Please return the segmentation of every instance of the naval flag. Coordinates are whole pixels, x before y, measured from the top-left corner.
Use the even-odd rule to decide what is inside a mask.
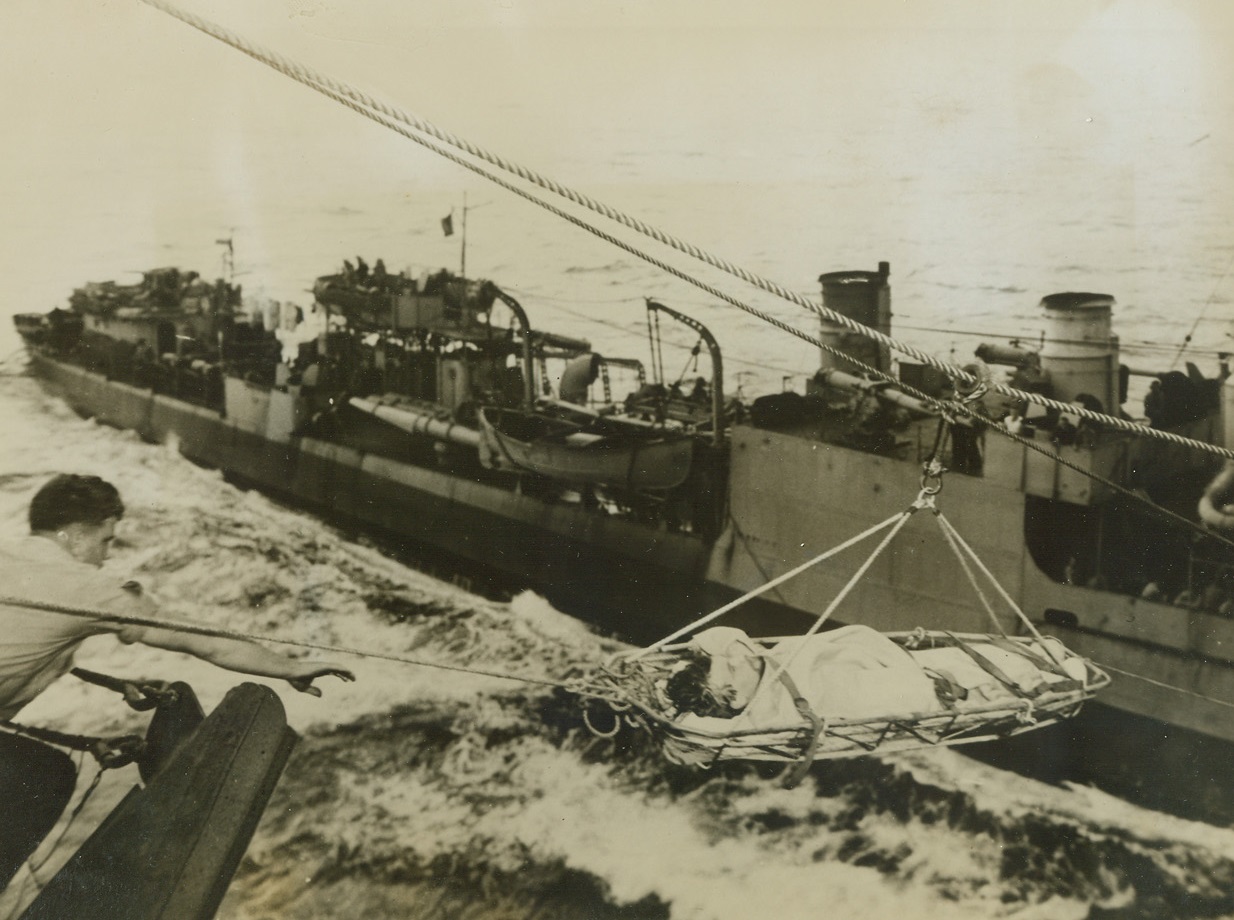
[[[445,236],[449,236],[453,235],[453,212],[450,213],[441,220],[442,229]]]

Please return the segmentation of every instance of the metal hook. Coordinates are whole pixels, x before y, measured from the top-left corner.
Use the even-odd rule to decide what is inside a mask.
[[[920,481],[922,495],[934,496],[941,492],[943,485],[942,475],[947,470],[936,456],[927,460],[923,465],[922,475]]]

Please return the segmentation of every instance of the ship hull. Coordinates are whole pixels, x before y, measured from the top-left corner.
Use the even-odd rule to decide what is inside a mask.
[[[812,440],[742,426],[733,430],[728,523],[715,541],[610,516],[447,471],[394,460],[308,435],[273,441],[214,411],[117,382],[36,352],[31,367],[78,411],[159,442],[175,438],[183,455],[323,513],[369,527],[435,552],[470,561],[537,589],[570,612],[637,642],[653,640],[909,507],[920,491],[919,474],[913,465]],[[1101,697],[1106,706],[1234,743],[1234,622],[1200,612],[1055,582],[1037,567],[1026,548],[1023,479],[1029,472],[1022,447],[1019,454],[988,455],[985,477],[948,476],[936,503],[1030,618],[1112,672],[1114,683]],[[931,512],[917,513],[834,613],[832,622],[861,622],[881,630],[938,629],[985,633],[995,626],[956,562]],[[874,546],[873,540],[772,589],[728,620],[764,636],[801,631],[822,613]],[[1020,628],[1010,613],[1000,615],[998,626],[1015,633]]]
[[[33,355],[32,370],[78,412],[107,424],[135,431],[152,443],[173,440],[186,458],[313,511],[382,533],[391,545],[411,544],[446,561],[465,560],[544,593],[550,600],[634,642],[659,639],[671,623],[683,623],[734,597],[733,590],[708,583],[705,577],[711,546],[697,537],[599,516],[573,504],[555,503],[442,471],[397,461],[323,439],[300,437],[276,443],[213,411],[115,381],[43,355]],[[747,625],[766,621],[782,628],[799,625],[801,614],[774,604],[758,603],[746,617]]]

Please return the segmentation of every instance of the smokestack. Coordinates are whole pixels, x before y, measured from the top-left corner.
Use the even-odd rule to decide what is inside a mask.
[[[819,276],[824,306],[886,335],[891,332],[891,307],[889,282],[889,262],[879,262],[878,272],[846,271],[827,273]],[[865,336],[823,319],[821,323],[820,337],[824,343],[882,371],[890,371],[891,364],[889,348]],[[823,350],[820,355],[820,369],[852,372],[855,366]]]
[[[1115,299],[1109,295],[1090,293],[1059,293],[1046,296],[1041,302],[1046,322],[1046,337],[1041,352],[1041,368],[1048,373],[1054,389],[1054,399],[1073,403],[1080,394],[1089,394],[1101,402],[1103,412],[1116,415],[1119,407],[1119,339],[1111,332],[1111,314]]]

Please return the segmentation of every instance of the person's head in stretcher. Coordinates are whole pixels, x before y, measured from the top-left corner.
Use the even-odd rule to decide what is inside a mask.
[[[688,713],[704,717],[732,718],[746,708],[768,664],[765,657],[752,655],[736,657],[722,656],[715,657],[697,648],[687,647],[665,683],[664,693],[679,714]]]

